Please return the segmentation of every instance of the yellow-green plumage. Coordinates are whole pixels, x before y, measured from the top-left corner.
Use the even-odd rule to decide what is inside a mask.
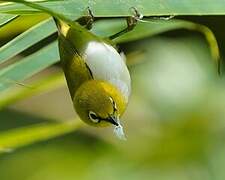
[[[84,61],[81,57],[82,56],[78,55],[76,51],[72,49],[68,43],[65,39],[63,36],[59,37],[59,47],[61,63],[63,68],[64,72],[67,82],[72,99],[73,98],[77,89],[80,85],[86,81],[87,81],[93,78],[92,77],[91,74]]]
[[[114,86],[109,83],[102,81],[91,80],[82,84],[80,88],[77,91],[74,98],[74,105],[76,110],[79,114],[82,120],[91,125],[97,126],[101,125],[102,126],[109,125],[109,123],[105,121],[103,121],[99,124],[94,124],[89,120],[88,113],[82,110],[85,109],[90,109],[101,117],[103,118],[107,118],[108,114],[112,114],[113,112],[113,108],[110,100],[107,95],[109,95],[114,98],[115,102],[117,102],[117,105],[118,111],[116,115],[120,115],[123,114],[126,105],[124,97],[122,96]]]

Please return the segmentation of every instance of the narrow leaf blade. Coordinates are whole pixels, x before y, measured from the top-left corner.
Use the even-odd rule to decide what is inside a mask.
[[[27,57],[20,61],[9,66],[5,68],[0,71],[0,91],[6,90],[8,88],[17,82],[19,82],[29,77],[42,70],[59,61],[59,57],[57,45],[57,42],[54,42],[49,45],[48,46],[43,48],[37,52]]]
[[[40,2],[40,4],[51,9],[56,12],[59,12],[64,15],[73,20],[81,16],[85,15],[87,7],[90,7],[96,17],[121,17],[133,15],[133,12],[131,11],[131,7],[137,8],[139,12],[145,16],[149,16],[174,15],[225,15],[225,1],[223,0],[176,0],[158,1],[160,0],[128,0],[124,1],[116,0],[112,1],[98,0],[59,0],[61,1],[56,1]],[[23,13],[35,11],[34,9],[25,6],[20,4],[10,4],[0,5],[0,12],[17,13]]]
[[[48,19],[48,20],[43,21],[34,26],[18,36],[0,48],[0,63],[2,63],[14,56],[18,54],[31,46],[35,44],[41,40],[56,32],[56,29],[54,23],[52,19]]]
[[[0,145],[0,153],[3,152],[9,152],[15,150],[15,149],[23,146],[32,144],[38,142],[47,140],[62,135],[69,133],[75,130],[80,126],[81,122],[77,120],[73,120],[68,122],[60,123],[43,123],[15,129],[10,130],[3,132],[0,133],[0,140],[1,138]]]

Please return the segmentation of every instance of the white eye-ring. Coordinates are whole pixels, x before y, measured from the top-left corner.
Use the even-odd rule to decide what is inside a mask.
[[[113,97],[109,97],[110,100],[113,105],[114,103],[114,102],[112,98]]]
[[[117,112],[117,106],[115,102],[112,98],[113,97],[109,97],[110,100],[113,106],[115,112],[116,110]]]
[[[89,111],[89,117],[93,123],[99,123],[100,121],[100,120],[97,116],[93,111]]]

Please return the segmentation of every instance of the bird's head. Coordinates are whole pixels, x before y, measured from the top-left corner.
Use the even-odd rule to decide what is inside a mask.
[[[99,127],[103,126],[112,125],[118,126],[119,124],[119,119],[120,117],[123,113],[125,109],[127,104],[126,100],[121,92],[113,85],[107,82],[94,80],[90,80],[80,86],[75,95],[73,100],[75,108],[78,114],[82,120],[91,125]]]

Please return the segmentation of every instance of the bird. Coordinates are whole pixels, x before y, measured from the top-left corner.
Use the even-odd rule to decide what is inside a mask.
[[[81,119],[88,124],[97,127],[105,127],[110,125],[114,125],[120,134],[121,137],[121,131],[120,119],[124,112],[128,104],[131,91],[131,78],[124,58],[117,51],[115,47],[107,41],[105,41],[92,33],[86,30],[81,26],[67,23],[61,20],[55,19],[58,28],[59,36],[58,35],[59,50],[61,62],[65,75],[72,100],[73,100],[74,108]]]
[[[15,2],[22,3],[33,8],[35,8],[45,12],[51,15],[55,21],[58,31],[58,44],[61,64],[65,75],[69,91],[73,102],[74,108],[81,120],[90,125],[96,127],[115,126],[114,131],[120,139],[125,139],[122,126],[120,120],[127,107],[131,93],[131,81],[130,74],[123,55],[118,52],[114,43],[110,38],[106,39],[101,38],[94,34],[81,24],[76,21],[71,21],[62,15],[42,6],[39,4],[22,0],[12,0]],[[93,16],[89,8],[88,10],[90,15],[88,19],[92,21]],[[120,32],[112,37],[114,38],[127,30]]]
[[[74,106],[79,116],[87,123],[94,126],[103,126],[109,123],[117,125],[118,118],[122,115],[128,102],[131,91],[131,81],[129,72],[124,59],[123,58],[112,45],[86,30],[81,26],[67,23],[61,20],[56,19],[56,23],[58,28],[59,34],[58,40],[60,57],[62,65],[68,85],[70,93],[74,103]]]

